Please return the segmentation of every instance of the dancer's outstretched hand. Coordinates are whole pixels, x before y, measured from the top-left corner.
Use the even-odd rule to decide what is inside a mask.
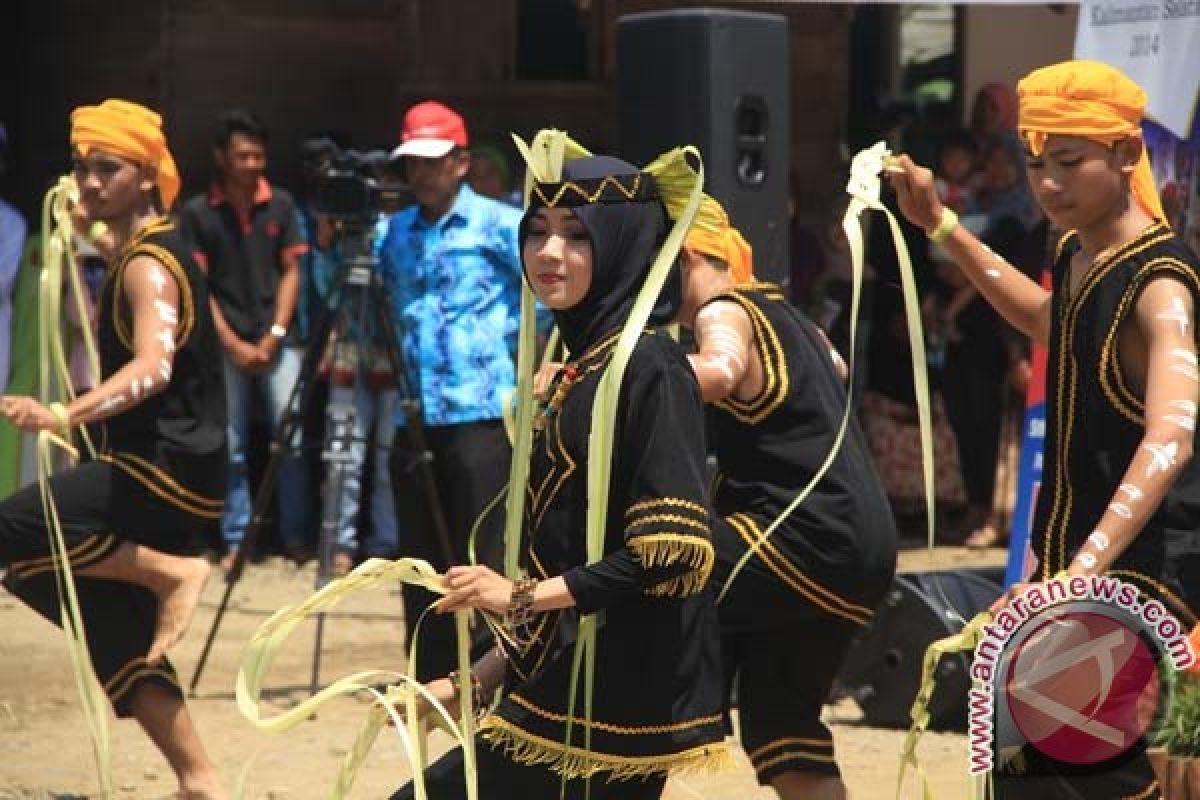
[[[457,566],[449,569],[445,576],[445,584],[448,591],[435,605],[435,610],[440,613],[448,613],[469,608],[485,611],[500,615],[504,614],[509,607],[512,596],[513,582],[485,566]]]
[[[424,688],[438,700],[445,708],[452,718],[459,714],[459,705],[457,687],[448,677],[434,679],[424,684]],[[418,694],[417,699],[417,714],[419,718],[424,719],[430,716],[434,708],[425,696]],[[387,722],[388,727],[395,727],[395,720],[389,715]],[[404,716],[403,706],[398,706],[397,710],[402,719]]]
[[[989,612],[994,616],[998,614],[1010,604],[1015,599],[1037,584],[1032,582],[1017,582],[1008,588],[989,608]]]
[[[942,221],[943,206],[938,196],[932,171],[918,165],[906,154],[901,154],[889,160],[885,173],[897,195],[897,201],[901,212],[908,221],[928,232],[934,229]]]
[[[35,398],[26,396],[7,396],[0,396],[0,416],[7,418],[13,425],[27,432],[37,432],[43,430],[55,431],[59,427],[57,419],[49,409]]]

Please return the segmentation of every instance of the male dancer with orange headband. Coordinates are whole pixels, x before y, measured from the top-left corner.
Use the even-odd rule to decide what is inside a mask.
[[[93,667],[118,716],[135,716],[177,775],[182,799],[218,800],[224,796],[186,708],[175,673],[164,654],[185,633],[210,569],[199,553],[221,513],[226,459],[224,432],[225,421],[220,349],[209,311],[205,283],[186,246],[165,214],[177,195],[180,182],[156,113],[130,102],[111,100],[73,111],[71,137],[75,178],[88,219],[105,222],[117,248],[108,270],[99,307],[98,340],[102,379],[99,386],[68,403],[45,406],[33,397],[0,396],[0,416],[26,431],[53,431],[68,439],[74,426],[102,425],[98,457],[48,479],[70,563],[79,580],[79,599]],[[47,515],[37,486],[30,486],[0,503],[0,565],[9,567],[4,582],[13,593],[52,622],[59,623],[55,560],[50,551]]]
[[[1032,190],[1051,222],[1065,233],[1053,265],[1053,291],[1046,291],[982,245],[937,198],[931,172],[900,155],[891,178],[902,213],[944,248],[983,295],[1015,328],[1049,347],[1045,475],[1036,508],[1031,545],[1038,562],[1031,581],[1045,581],[1065,571],[1069,576],[1107,574],[1135,584],[1142,593],[1160,601],[1188,631],[1194,623],[1200,588],[1195,538],[1200,525],[1200,465],[1192,459],[1200,374],[1197,359],[1195,316],[1200,284],[1196,259],[1166,224],[1140,131],[1146,93],[1125,75],[1100,62],[1070,61],[1035,70],[1019,83],[1019,132],[1027,148],[1027,171]],[[1099,767],[1083,769],[1026,746],[1023,768],[997,769],[996,784],[1000,796],[1041,797],[1160,797],[1148,760],[1136,750]],[[1024,587],[1010,589],[1009,600]]]
[[[846,406],[846,366],[819,328],[786,302],[779,286],[753,282],[750,247],[715,201],[706,196],[684,245],[682,263],[684,298],[678,321],[693,331],[698,351],[689,357],[709,411],[720,478],[715,492],[713,592],[718,596],[726,687],[736,686],[743,743],[761,784],[771,786],[783,800],[842,800],[847,794],[835,757],[833,737],[819,717],[852,639],[872,615],[891,582],[896,560],[896,530],[887,500],[857,421],[850,419],[833,462],[799,507],[779,519],[831,454]],[[756,552],[736,575],[737,567],[751,548]],[[766,541],[760,536],[779,520]]]

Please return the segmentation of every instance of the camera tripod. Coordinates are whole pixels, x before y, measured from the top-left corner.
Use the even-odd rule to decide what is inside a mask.
[[[371,326],[382,334],[384,348],[396,385],[399,405],[406,418],[405,430],[411,450],[420,455],[415,466],[432,518],[436,540],[446,564],[453,563],[448,527],[432,470],[432,454],[425,439],[419,393],[410,386],[390,313],[391,306],[377,270],[378,264],[371,242],[374,220],[342,220],[342,261],[315,327],[285,413],[277,427],[270,446],[270,455],[254,500],[251,516],[241,545],[225,579],[226,586],[189,687],[189,693],[194,696],[233,591],[242,575],[246,561],[255,552],[264,516],[274,493],[281,459],[289,452],[314,396],[318,367],[332,332],[337,331],[330,367],[330,380],[335,382],[340,349],[366,343]],[[354,457],[356,407],[353,401],[328,403],[322,460],[328,467],[322,498],[322,513],[317,552],[318,563],[316,589],[326,586],[332,576],[346,480],[351,470],[361,468]],[[310,685],[313,692],[318,689],[324,625],[324,613],[318,615]],[[364,358],[355,359],[353,389],[364,379]]]

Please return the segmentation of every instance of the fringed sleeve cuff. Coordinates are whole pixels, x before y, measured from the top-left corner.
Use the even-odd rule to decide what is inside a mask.
[[[645,574],[643,583],[645,594],[658,597],[685,597],[703,590],[711,573],[714,561],[708,510],[702,505],[685,499],[668,497],[642,501],[631,506],[626,513],[626,545],[636,556]]]

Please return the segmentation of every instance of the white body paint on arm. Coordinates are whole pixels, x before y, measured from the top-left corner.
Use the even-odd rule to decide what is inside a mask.
[[[1194,327],[1192,295],[1178,277],[1167,275],[1151,277],[1141,292],[1129,322],[1135,324],[1145,347],[1144,428],[1141,441],[1126,468],[1114,495],[1092,533],[1076,555],[1072,570],[1107,571],[1145,528],[1155,510],[1161,506],[1176,479],[1192,457],[1197,404],[1197,356],[1192,334]]]
[[[180,326],[181,290],[173,276],[152,256],[140,255],[134,257],[123,269],[121,290],[132,312],[132,358],[96,388],[73,401],[68,409],[73,424],[89,423],[125,411],[169,385]]]
[[[704,402],[716,402],[733,394],[747,373],[753,336],[750,320],[746,311],[735,302],[720,300],[708,304],[697,313],[693,331],[699,352],[688,356],[700,386]]]

